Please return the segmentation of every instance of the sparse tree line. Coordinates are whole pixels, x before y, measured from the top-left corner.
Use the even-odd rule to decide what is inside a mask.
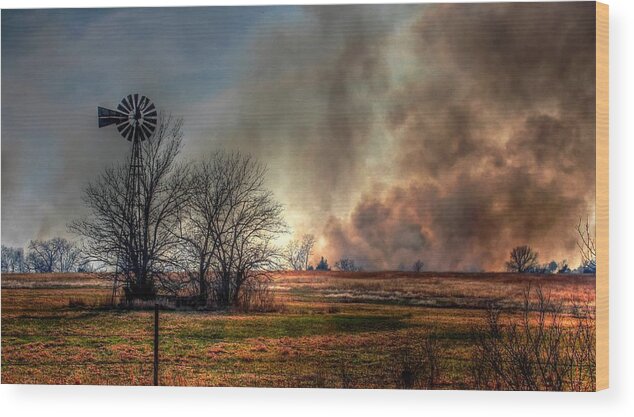
[[[580,221],[577,227],[577,233],[579,238],[577,244],[582,258],[582,262],[576,269],[572,270],[569,266],[566,260],[559,262],[554,261],[544,264],[539,263],[539,254],[528,245],[517,246],[510,251],[510,258],[506,265],[507,270],[511,272],[548,274],[559,273],[596,273],[596,247],[594,239],[590,230],[589,222],[587,219],[585,225]]]
[[[284,257],[287,269],[298,271],[304,270],[309,271],[315,270],[322,271],[327,271],[331,270],[328,260],[322,257],[315,267],[309,263],[310,257],[312,256],[314,247],[317,242],[313,234],[304,234],[300,240],[291,240],[287,245],[284,251]],[[353,259],[344,257],[334,263],[334,270],[348,272],[357,272],[363,270],[360,266],[356,264]]]
[[[22,247],[18,248],[2,245],[1,254],[1,264],[2,272],[29,273],[81,272],[91,272],[91,265],[82,255],[76,244],[64,238],[58,237],[47,240],[33,240],[29,243],[26,253]]]

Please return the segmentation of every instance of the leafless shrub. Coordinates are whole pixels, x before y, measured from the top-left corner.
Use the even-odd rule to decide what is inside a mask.
[[[282,306],[276,304],[275,295],[270,286],[272,279],[268,273],[261,273],[252,276],[245,281],[239,294],[237,305],[235,306],[238,310],[246,312],[271,312],[281,310]]]
[[[396,359],[396,382],[397,388],[404,389],[433,389],[438,383],[440,371],[437,339],[432,335],[430,335],[417,343],[408,338],[411,344],[404,347],[398,351]]]
[[[398,353],[397,360],[398,362],[396,383],[398,388],[403,389],[413,389],[417,387],[422,371],[422,364],[419,357],[414,350],[409,347],[403,347]]]
[[[538,286],[533,294],[529,285],[524,291],[524,302],[519,320],[510,319],[503,323],[500,319],[500,311],[492,307],[488,313],[486,326],[478,334],[476,344],[472,353],[471,371],[475,387],[479,389],[514,390],[591,391],[595,386],[595,322],[593,310],[588,306],[574,308],[572,314],[566,314],[560,304],[555,303]]]
[[[326,371],[323,367],[318,367],[315,371],[311,376],[310,385],[315,388],[323,388],[327,387],[328,380],[327,376]]]
[[[329,305],[326,309],[326,313],[331,314],[337,314],[341,312],[341,308],[339,306],[333,305]]]
[[[411,268],[413,272],[417,272],[417,273],[421,272],[424,268],[424,263],[422,260],[418,259],[419,260],[415,261]]]
[[[68,307],[72,309],[112,309],[118,307],[116,306],[122,302],[119,298],[114,299],[109,296],[93,296],[89,297],[70,297],[68,301]]]
[[[341,388],[348,389],[353,387],[353,377],[351,371],[349,362],[351,361],[347,358],[340,358],[338,365],[339,375],[341,383]]]
[[[584,226],[580,218],[577,228],[578,237],[582,240],[577,242],[577,245],[580,251],[582,258],[582,262],[583,272],[588,272],[592,273],[596,272],[596,243],[590,228],[589,220],[587,218]]]
[[[357,265],[353,259],[347,258],[343,258],[336,262],[334,266],[336,270],[348,272],[356,272],[361,271],[361,267]]]
[[[88,305],[84,299],[80,298],[70,298],[68,302],[69,309],[70,308],[86,308]]]
[[[157,301],[161,310],[174,310],[177,308],[176,303],[172,300],[149,300],[135,299],[131,301],[128,301],[124,304],[120,304],[120,307],[125,309],[150,310],[154,309]]]

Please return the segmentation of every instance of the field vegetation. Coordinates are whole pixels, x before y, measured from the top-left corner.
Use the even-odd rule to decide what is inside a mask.
[[[430,273],[293,271],[273,273],[268,302],[255,312],[234,308],[212,311],[178,307],[165,299],[160,318],[160,381],[161,385],[216,386],[380,388],[590,390],[594,389],[594,277],[589,275],[473,274]],[[112,304],[111,283],[94,274],[2,274],[2,382],[36,384],[95,384],[148,385],[152,383],[153,321],[152,303],[139,303],[122,308]]]

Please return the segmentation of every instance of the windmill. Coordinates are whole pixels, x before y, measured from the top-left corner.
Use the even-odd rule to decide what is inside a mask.
[[[125,205],[127,224],[121,224],[121,238],[126,240],[125,246],[131,249],[123,259],[128,260],[127,270],[133,269],[137,280],[141,279],[143,259],[143,253],[140,249],[144,239],[142,224],[143,219],[142,214],[143,207],[142,200],[142,168],[143,160],[141,143],[152,136],[157,126],[157,109],[150,99],[145,96],[137,94],[131,94],[122,99],[116,110],[98,107],[98,128],[109,126],[114,124],[121,136],[132,143],[132,147],[127,178]],[[113,290],[113,299],[116,292],[119,261],[124,254],[122,248],[119,249],[117,264],[117,268]]]

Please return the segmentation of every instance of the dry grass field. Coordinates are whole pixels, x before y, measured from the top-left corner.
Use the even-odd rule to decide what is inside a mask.
[[[161,311],[160,334],[160,384],[167,385],[284,387],[403,388],[462,389],[481,388],[482,370],[476,367],[483,346],[480,334],[490,327],[492,306],[505,328],[512,329],[511,323],[518,323],[521,332],[526,287],[540,288],[551,304],[561,307],[556,320],[563,334],[576,329],[579,305],[594,309],[595,281],[593,276],[556,275],[400,273],[283,272],[275,275],[272,286],[275,299],[273,311],[255,313],[199,311],[168,309]],[[140,309],[128,310],[108,307],[110,284],[91,275],[73,274],[19,275],[5,273],[2,277],[2,382],[32,384],[93,384],[148,385],[152,383],[153,338],[153,311]],[[562,389],[593,389],[592,378],[579,374],[580,385],[567,385]],[[513,389],[513,383],[500,378],[490,389]],[[556,348],[576,358],[580,355],[575,347],[563,344]],[[536,312],[528,314],[529,327],[539,327],[540,315]],[[529,370],[543,373],[549,358]],[[578,373],[575,366],[568,366],[568,374]],[[552,341],[552,333],[542,340]]]

